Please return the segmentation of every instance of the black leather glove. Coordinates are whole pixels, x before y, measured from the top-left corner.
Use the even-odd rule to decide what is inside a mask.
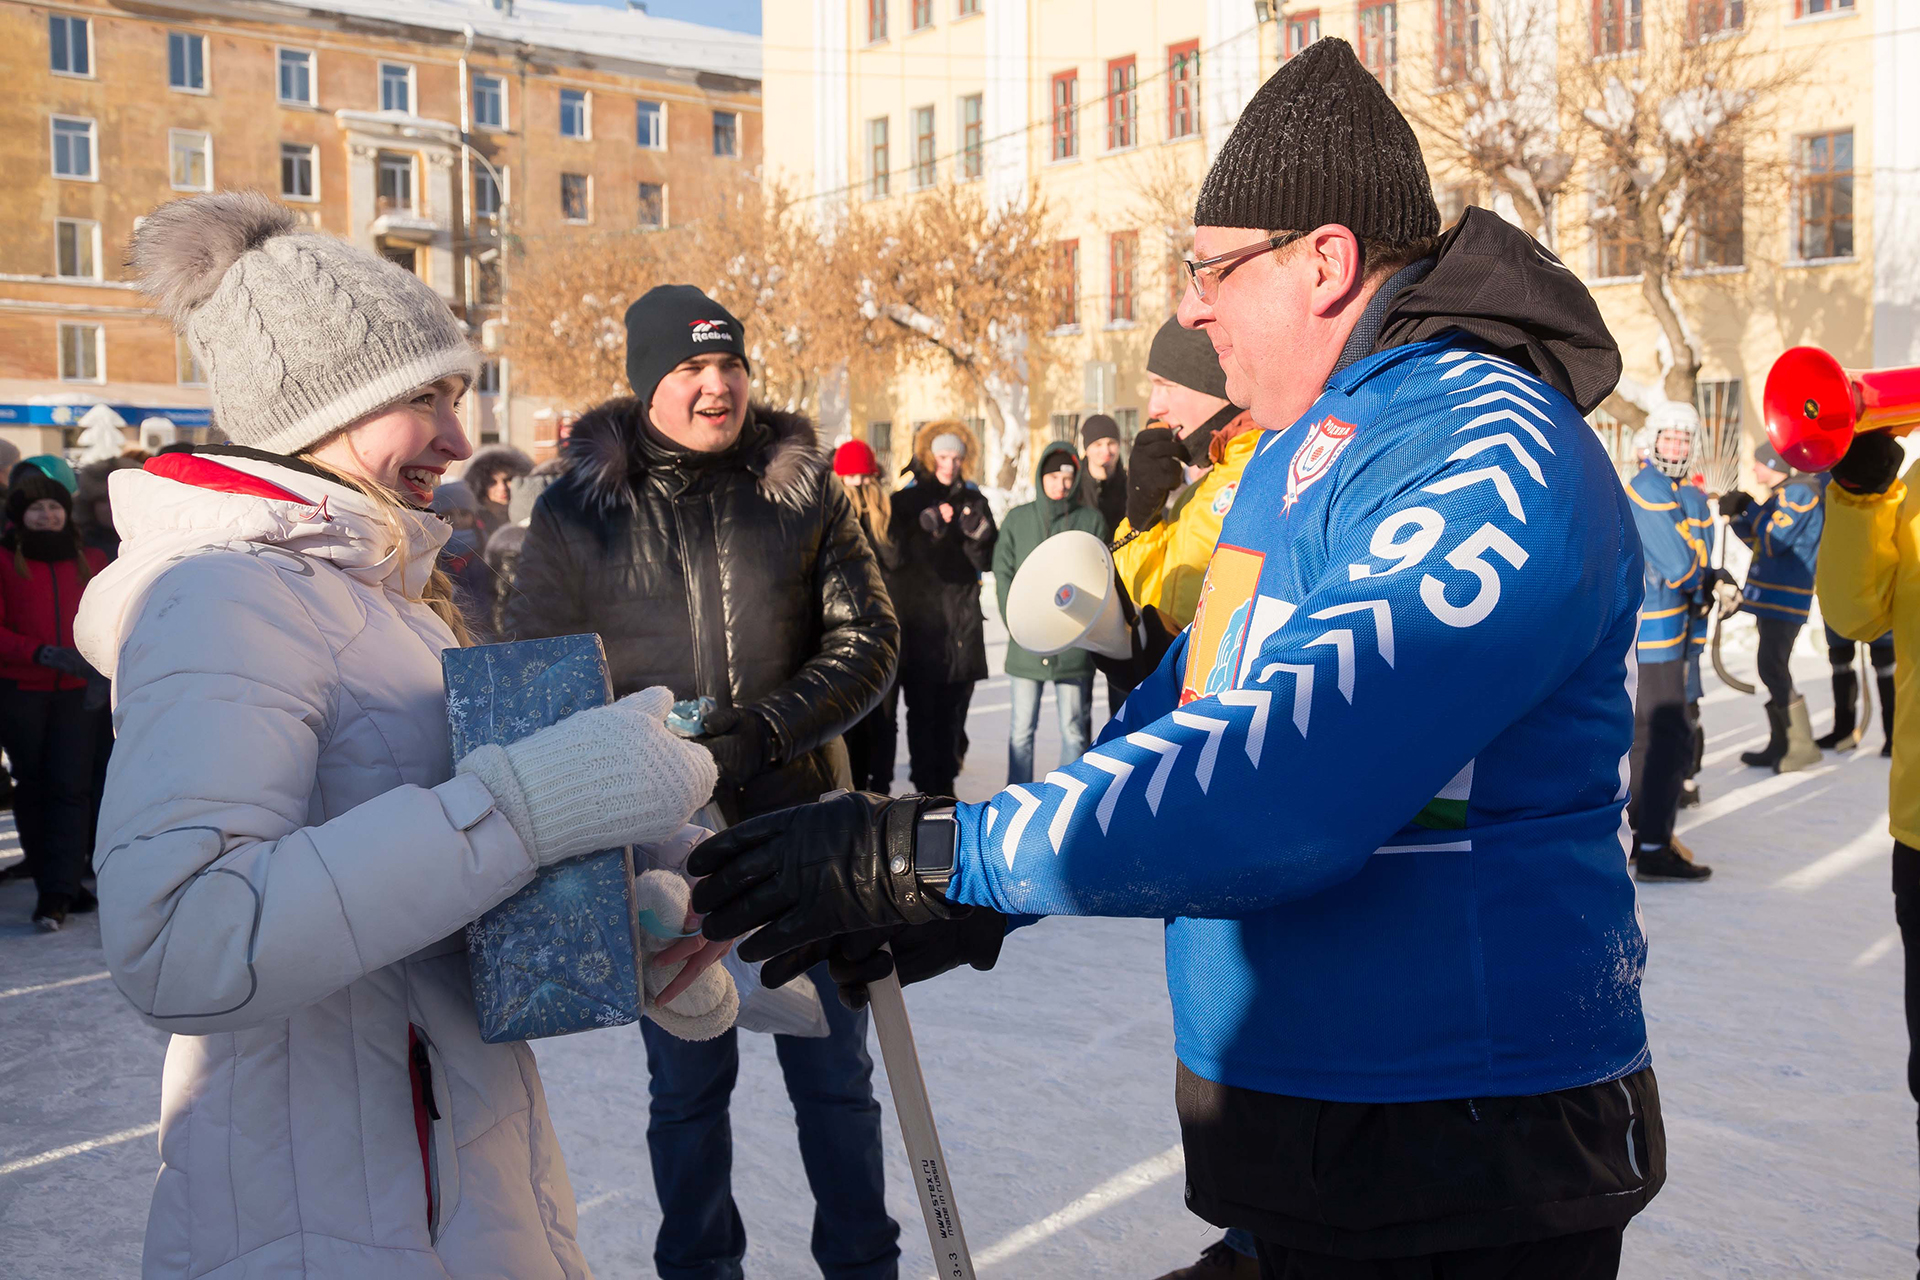
[[[1847,453],[1829,469],[1832,481],[1850,493],[1864,495],[1885,493],[1897,478],[1904,454],[1897,439],[1884,431],[1857,433]]]
[[[1138,433],[1128,463],[1127,521],[1133,530],[1142,531],[1158,523],[1162,517],[1168,496],[1184,481],[1186,454],[1184,442],[1165,426],[1151,426]]]
[[[1718,586],[1723,584],[1738,588],[1740,584],[1738,579],[1730,572],[1724,568],[1712,568],[1707,571],[1705,588],[1709,593]]]
[[[963,536],[972,541],[980,541],[992,526],[991,509],[983,497],[968,497],[956,510],[956,521]]]
[[[1753,500],[1750,494],[1741,489],[1733,489],[1721,495],[1718,501],[1718,508],[1721,515],[1728,518],[1737,517],[1752,505]]]
[[[720,773],[715,794],[728,800],[765,771],[773,743],[771,728],[761,716],[748,709],[725,707],[709,712],[703,720],[704,735],[694,740],[711,752]]]
[[[42,645],[35,652],[33,660],[35,664],[45,666],[68,675],[85,678],[97,674],[77,649],[63,646]]]
[[[935,504],[923,509],[918,518],[918,522],[925,531],[936,539],[944,538],[951,527],[951,522],[943,518],[939,509],[939,504]]]
[[[971,907],[964,914],[919,925],[843,936],[790,951],[767,962],[761,972],[762,983],[772,988],[803,974],[824,957],[844,1005],[856,1011],[869,1003],[867,985],[897,971],[904,986],[943,974],[964,964],[984,972],[994,968],[1004,940],[1007,918],[991,908]]]
[[[1116,684],[1130,692],[1155,672],[1176,637],[1168,629],[1163,615],[1153,605],[1145,605],[1135,614],[1129,605],[1125,610],[1129,617],[1133,651],[1127,658],[1114,658],[1098,652],[1088,651],[1096,668]]]
[[[919,815],[927,808],[954,804],[951,799],[920,796],[897,798],[852,791],[747,820],[702,843],[689,859],[688,872],[702,878],[692,893],[694,909],[704,916],[703,933],[716,942],[758,930],[738,948],[742,960],[760,961],[843,934],[921,924],[962,914],[968,909],[952,904],[922,884],[915,870],[914,844]]]

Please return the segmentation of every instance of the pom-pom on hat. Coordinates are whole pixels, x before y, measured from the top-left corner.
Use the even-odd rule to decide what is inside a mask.
[[[149,213],[133,236],[131,257],[142,287],[184,336],[207,377],[215,422],[232,442],[274,453],[293,454],[445,377],[460,377],[470,384],[479,371],[476,352],[442,299],[409,270],[305,227],[293,210],[254,192],[224,192],[170,202]]]
[[[876,476],[879,470],[875,453],[864,441],[848,440],[837,447],[833,456],[833,473],[838,476]]]
[[[1401,244],[1440,234],[1440,220],[1427,170],[1413,131],[1378,81],[1363,67],[1346,41],[1330,37],[1317,41],[1289,60],[1252,96],[1201,185],[1194,220],[1196,225],[1306,231],[1329,223],[1345,226],[1358,237]]]

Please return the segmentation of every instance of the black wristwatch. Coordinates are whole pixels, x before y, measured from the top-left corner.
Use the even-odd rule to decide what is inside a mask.
[[[914,842],[914,868],[916,876],[926,888],[943,894],[951,878],[957,845],[957,821],[954,806],[947,805],[923,811],[917,818]]]

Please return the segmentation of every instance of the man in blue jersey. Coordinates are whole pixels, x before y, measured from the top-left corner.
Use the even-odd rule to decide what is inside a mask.
[[[1614,1277],[1625,1225],[1665,1181],[1664,1136],[1638,993],[1646,953],[1621,833],[1642,561],[1627,498],[1583,414],[1613,388],[1621,360],[1590,295],[1556,258],[1498,217],[1474,208],[1444,237],[1414,134],[1345,42],[1328,38],[1290,60],[1251,100],[1203,185],[1182,323],[1210,335],[1231,396],[1263,429],[1211,561],[1197,617],[1079,762],[978,804],[851,794],[740,824],[697,850],[695,899],[710,937],[739,937],[775,981],[831,948],[849,984],[884,969],[875,940],[890,938],[903,979],[995,960],[1007,924],[1046,914],[1164,917],[1190,1209],[1212,1222],[1253,1232],[1265,1277]]]

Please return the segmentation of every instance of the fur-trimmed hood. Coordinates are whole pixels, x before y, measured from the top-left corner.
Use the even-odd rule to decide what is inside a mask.
[[[562,458],[563,482],[577,491],[584,506],[604,515],[634,503],[636,483],[651,470],[675,467],[670,455],[649,440],[644,429],[646,409],[639,397],[624,397],[603,403],[581,417],[572,427]],[[815,424],[803,415],[776,410],[762,404],[752,404],[737,450],[737,464],[756,475],[758,491],[768,500],[795,510],[803,509],[817,494],[831,459],[820,445]]]
[[[962,481],[977,482],[981,464],[981,446],[977,435],[969,425],[957,419],[927,421],[914,435],[912,465],[919,471],[931,475],[934,470],[930,444],[941,434],[954,434],[962,440],[967,448],[959,466],[959,476]]]

